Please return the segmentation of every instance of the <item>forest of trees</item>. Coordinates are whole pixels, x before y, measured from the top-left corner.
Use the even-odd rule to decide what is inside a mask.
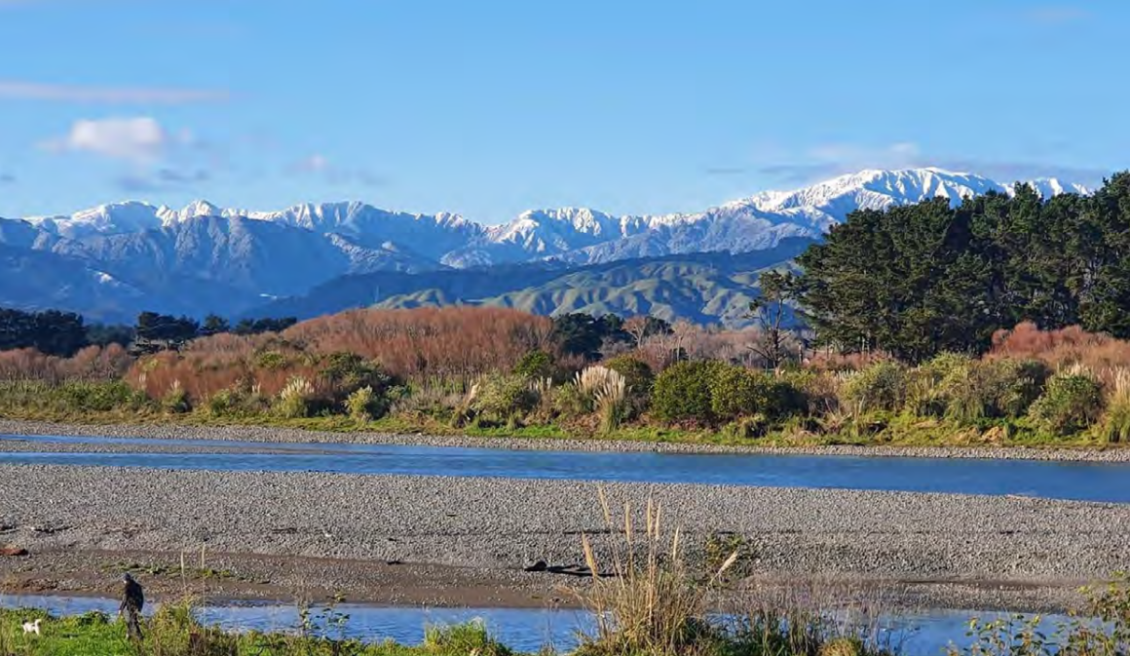
[[[69,357],[90,343],[83,317],[77,314],[52,310],[41,312],[26,312],[0,308],[0,351],[28,348],[34,348],[45,354]]]
[[[68,358],[89,345],[105,346],[114,343],[126,346],[131,344],[143,351],[153,351],[176,347],[194,338],[223,333],[250,335],[268,332],[279,332],[297,323],[295,318],[243,319],[233,327],[226,319],[210,314],[202,324],[194,319],[142,311],[134,326],[120,325],[86,324],[83,317],[76,313],[53,310],[30,312],[0,308],[0,351],[33,348],[46,355]]]
[[[886,211],[863,210],[852,213],[846,222],[833,228],[824,242],[813,246],[797,260],[803,269],[796,292],[807,322],[816,332],[818,342],[848,351],[883,350],[909,362],[919,362],[943,351],[985,353],[995,331],[1029,320],[1045,330],[1079,325],[1089,332],[1106,333],[1118,338],[1130,338],[1130,172],[1113,176],[1093,196],[1059,195],[1045,202],[1032,187],[1020,186],[1014,198],[996,193],[970,198],[954,209],[944,197]]]

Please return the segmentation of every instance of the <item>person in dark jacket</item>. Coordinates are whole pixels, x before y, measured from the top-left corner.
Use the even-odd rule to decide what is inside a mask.
[[[142,637],[140,625],[140,615],[144,605],[144,593],[141,585],[135,581],[128,572],[123,575],[122,580],[124,584],[119,614],[125,613],[129,639],[139,641]]]

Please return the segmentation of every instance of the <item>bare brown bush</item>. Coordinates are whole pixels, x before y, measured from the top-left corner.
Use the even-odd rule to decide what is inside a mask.
[[[1075,366],[1082,366],[1092,371],[1105,384],[1112,384],[1118,370],[1130,367],[1130,342],[1117,339],[1105,334],[1089,333],[1077,325],[1057,330],[1041,330],[1034,323],[1024,322],[1009,330],[996,331],[992,339],[992,347],[986,359],[1036,359],[1046,363],[1056,371]]]
[[[178,383],[195,404],[210,398],[220,391],[234,389],[255,390],[267,397],[277,396],[295,376],[311,381],[320,396],[327,391],[319,373],[319,360],[333,353],[349,352],[380,364],[383,370],[399,379],[433,386],[437,380],[464,386],[485,373],[511,370],[523,355],[536,348],[547,348],[553,320],[508,309],[451,307],[407,310],[358,310],[318,318],[295,325],[280,334],[242,336],[223,334],[195,340],[180,353],[168,352],[142,359],[131,369],[127,380],[153,398],[160,398]]]
[[[318,353],[348,351],[379,362],[390,373],[411,380],[432,376],[469,380],[490,371],[510,371],[524,354],[536,348],[547,348],[552,326],[551,318],[500,308],[445,307],[404,310],[357,310],[302,322],[284,332],[282,337],[305,345],[308,350]]]
[[[133,362],[133,358],[120,345],[112,344],[106,347],[92,346],[84,348],[70,358],[64,358],[45,355],[34,349],[23,349],[0,352],[0,380],[39,381],[57,385],[65,380],[96,381],[114,380],[123,376]]]

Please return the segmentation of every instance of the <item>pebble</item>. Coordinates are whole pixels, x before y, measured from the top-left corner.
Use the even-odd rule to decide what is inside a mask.
[[[605,522],[598,485],[590,482],[447,477],[369,476],[317,473],[176,471],[126,468],[0,465],[0,523],[11,526],[10,539],[33,550],[70,549],[166,551],[199,550],[203,534],[210,552],[287,555],[449,565],[518,571],[536,561],[567,568],[583,566],[582,535],[587,535],[604,566],[625,542],[621,517],[626,506],[633,517],[634,545],[642,546],[648,502],[661,509],[659,524],[663,537],[655,547],[667,552],[678,527],[681,547],[689,556],[701,555],[710,535],[728,531],[742,538],[755,556],[757,571],[773,574],[843,574],[901,579],[1050,582],[1083,581],[1107,577],[1130,561],[1130,505],[946,494],[668,484],[613,483],[602,485],[614,517],[611,526]]]

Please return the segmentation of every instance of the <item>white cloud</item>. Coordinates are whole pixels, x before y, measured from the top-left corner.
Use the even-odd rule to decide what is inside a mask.
[[[229,98],[229,93],[221,90],[142,87],[110,87],[55,84],[0,79],[0,99],[113,104],[182,104],[223,101]]]
[[[56,152],[86,152],[114,159],[124,160],[141,165],[150,165],[162,159],[171,147],[193,143],[193,136],[187,131],[171,133],[152,117],[134,117],[130,118],[82,119],[75,122],[66,136],[46,142],[43,147]]]

